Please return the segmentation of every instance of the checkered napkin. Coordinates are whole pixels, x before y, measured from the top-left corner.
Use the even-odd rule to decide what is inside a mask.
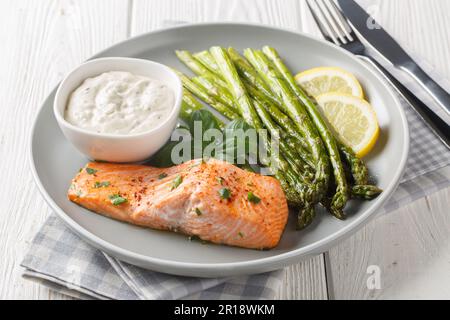
[[[282,281],[283,270],[263,274],[230,278],[209,279],[175,276],[146,270],[118,260],[92,247],[83,241],[65,226],[60,219],[52,214],[48,219],[33,240],[31,247],[22,264],[25,269],[23,276],[38,281],[59,292],[78,298],[88,299],[92,298],[101,299],[270,299],[274,298]]]
[[[24,269],[24,277],[40,282],[59,292],[78,298],[87,299],[95,298],[100,299],[271,299],[275,297],[284,277],[284,269],[264,274],[232,278],[208,279],[174,276],[146,270],[120,261],[88,245],[72,232],[55,216],[51,216],[45,223],[32,242],[31,247],[21,264]],[[380,212],[385,213],[400,207],[414,200],[437,191],[450,185],[450,151],[437,139],[409,106],[403,101],[403,105],[409,123],[411,140],[410,153],[405,173],[400,185],[392,197]],[[423,91],[397,71],[388,66],[384,66],[431,107],[438,110]],[[438,76],[434,69],[422,60],[416,59],[430,75],[434,77],[446,90],[450,92],[450,82]]]

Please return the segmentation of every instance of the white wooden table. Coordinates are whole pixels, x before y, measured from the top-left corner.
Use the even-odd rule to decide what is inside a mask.
[[[207,21],[248,21],[293,28],[314,34],[318,32],[303,0],[53,0],[1,0],[0,5],[0,102],[0,152],[1,156],[0,185],[0,298],[33,299],[65,299],[62,295],[53,292],[44,287],[22,279],[19,264],[33,235],[51,212],[33,184],[27,157],[31,124],[43,100],[69,70],[98,51],[126,38],[178,21],[200,22]],[[450,224],[449,205],[450,189],[447,189],[373,221],[352,237],[324,254],[290,267],[279,297],[289,299],[450,298]],[[447,14],[450,10],[450,1],[442,0],[370,0],[378,7],[382,24],[403,45],[424,57],[450,79],[449,55],[450,23]],[[367,268],[372,265],[379,266],[381,274],[381,289],[369,290],[367,286]]]

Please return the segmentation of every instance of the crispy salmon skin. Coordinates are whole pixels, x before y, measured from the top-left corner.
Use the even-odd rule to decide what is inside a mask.
[[[158,168],[140,165],[116,164],[89,162],[74,178],[68,192],[68,199],[94,212],[122,221],[154,229],[174,231],[215,243],[254,249],[269,249],[277,245],[287,222],[288,206],[283,190],[276,179],[242,170],[224,161],[212,159],[206,161],[194,160],[169,168]]]

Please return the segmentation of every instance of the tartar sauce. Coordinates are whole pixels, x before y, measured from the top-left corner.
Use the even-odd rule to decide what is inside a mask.
[[[92,78],[86,79],[71,95],[65,111],[65,119],[70,123],[78,127],[94,132],[126,135],[142,133],[148,131],[167,119],[174,105],[174,93],[166,84],[158,80],[122,71],[111,71]]]

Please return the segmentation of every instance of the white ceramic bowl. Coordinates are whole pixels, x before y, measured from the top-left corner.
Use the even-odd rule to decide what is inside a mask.
[[[88,61],[71,71],[61,83],[56,93],[54,101],[54,113],[59,126],[67,139],[82,153],[91,159],[113,162],[136,162],[145,160],[154,154],[167,142],[176,124],[181,105],[182,93],[182,85],[178,76],[169,68],[162,64],[142,59],[114,57],[107,57]],[[122,135],[92,132],[72,125],[64,119],[64,112],[71,93],[86,79],[110,71],[125,71],[159,80],[167,84],[175,94],[174,105],[168,118],[156,127],[146,132],[132,135]]]

